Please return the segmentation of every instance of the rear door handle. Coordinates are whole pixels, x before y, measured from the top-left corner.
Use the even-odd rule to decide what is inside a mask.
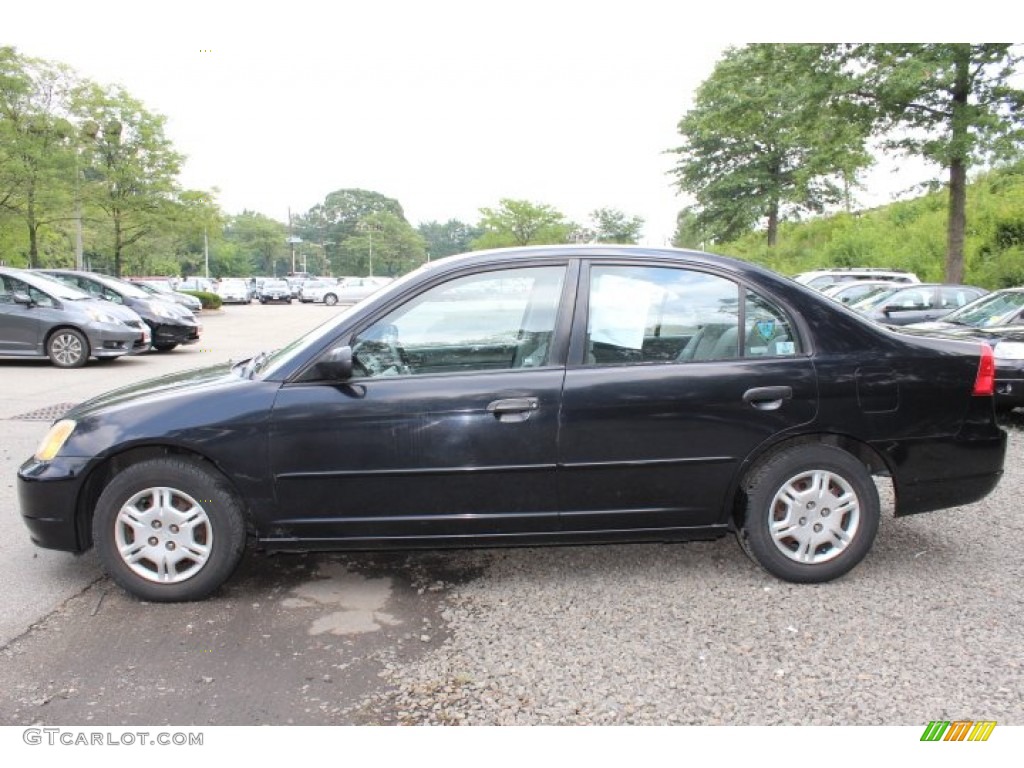
[[[743,401],[755,408],[768,411],[780,409],[784,400],[792,399],[792,388],[788,386],[770,386],[768,387],[758,387],[747,390],[743,395]]]
[[[526,421],[539,406],[538,398],[534,397],[524,397],[495,400],[487,405],[487,412],[494,414],[497,419],[504,423],[512,423]]]

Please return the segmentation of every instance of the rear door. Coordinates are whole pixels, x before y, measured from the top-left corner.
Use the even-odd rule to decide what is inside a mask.
[[[814,419],[817,408],[817,387],[813,366],[790,316],[775,302],[725,277],[672,265],[599,265],[583,271],[564,394],[560,446],[563,530],[574,532],[645,529],[655,531],[722,523],[725,496],[741,462],[764,441]]]

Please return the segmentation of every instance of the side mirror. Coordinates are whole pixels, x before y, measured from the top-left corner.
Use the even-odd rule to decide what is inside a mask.
[[[350,379],[353,373],[353,354],[351,346],[345,345],[330,350],[316,363],[317,370],[322,378],[343,381]]]
[[[28,294],[23,292],[14,292],[10,295],[16,304],[21,304],[30,307],[34,305],[34,302]]]

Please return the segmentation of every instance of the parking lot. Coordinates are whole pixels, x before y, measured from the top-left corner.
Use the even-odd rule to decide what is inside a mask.
[[[322,305],[253,305],[204,314],[201,344],[74,370],[57,370],[44,361],[1,361],[3,442],[0,452],[0,576],[5,586],[0,621],[0,724],[336,724],[359,723],[580,724],[771,724],[922,725],[932,720],[993,720],[1001,724],[1024,725],[1024,659],[1019,638],[1023,616],[1020,495],[1024,477],[1024,417],[1011,415],[1007,474],[996,492],[979,504],[897,520],[887,514],[872,552],[852,573],[836,582],[805,586],[778,582],[749,562],[732,539],[684,544],[371,555],[248,556],[227,587],[202,604],[151,605],[130,598],[103,577],[92,553],[78,558],[33,548],[16,510],[15,473],[60,409],[116,386],[274,348],[338,312]]]

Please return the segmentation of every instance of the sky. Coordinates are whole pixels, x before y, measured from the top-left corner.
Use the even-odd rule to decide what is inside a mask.
[[[455,218],[471,224],[506,197],[552,206],[577,223],[586,224],[593,210],[608,207],[645,219],[644,243],[664,246],[672,237],[677,212],[689,202],[673,186],[671,149],[680,145],[677,123],[691,105],[694,93],[728,46],[812,36],[814,31],[779,19],[818,18],[820,2],[757,3],[739,0],[707,8],[670,0],[508,1],[406,0],[247,2],[177,0],[173,3],[35,0],[4,9],[0,22],[0,45],[13,45],[21,54],[67,64],[82,76],[103,84],[121,84],[149,110],[167,117],[166,134],[187,159],[179,180],[188,189],[214,190],[225,213],[254,210],[281,221],[309,209],[337,188],[363,188],[397,199],[411,224]],[[887,167],[876,172],[869,196],[880,201],[909,179]],[[868,14],[837,24],[823,38],[869,34],[879,17]],[[886,17],[892,31],[901,29],[891,10]],[[865,0],[857,8],[869,12],[877,0]]]

